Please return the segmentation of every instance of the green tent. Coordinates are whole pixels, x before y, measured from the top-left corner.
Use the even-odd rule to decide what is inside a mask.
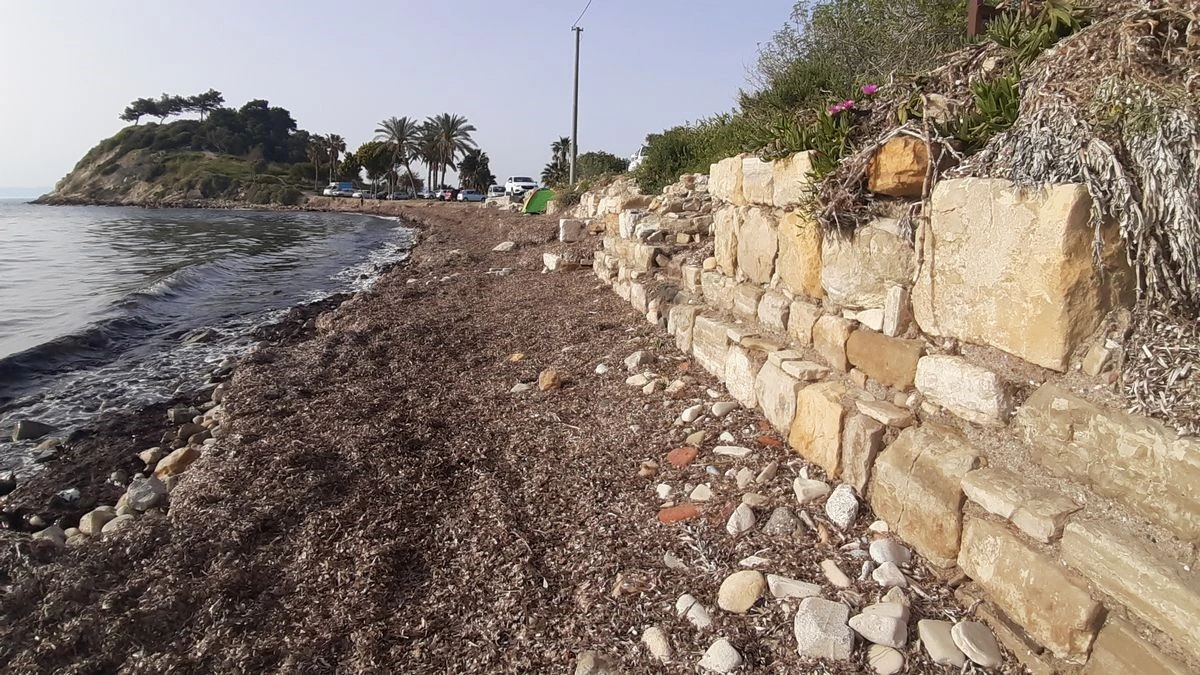
[[[527,193],[522,212],[529,214],[541,214],[545,212],[548,204],[555,196],[555,192],[548,188],[540,188]]]

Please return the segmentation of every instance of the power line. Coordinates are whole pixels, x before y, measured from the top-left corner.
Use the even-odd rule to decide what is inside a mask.
[[[588,9],[592,3],[592,0],[588,0],[583,10],[577,19],[572,25],[572,29],[576,28],[581,20],[588,10]]]

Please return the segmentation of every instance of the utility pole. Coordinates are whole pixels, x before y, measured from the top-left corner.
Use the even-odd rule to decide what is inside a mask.
[[[580,39],[583,28],[574,25],[571,30],[575,32],[575,54],[574,77],[574,94],[571,151],[570,176],[570,182],[573,186],[576,181],[576,166],[578,154],[578,119],[579,97],[579,75]]]

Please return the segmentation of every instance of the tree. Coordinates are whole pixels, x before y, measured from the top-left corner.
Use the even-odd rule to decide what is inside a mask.
[[[434,190],[438,164],[438,155],[436,139],[436,132],[432,116],[420,126],[421,135],[418,150],[418,155],[422,162],[426,165],[427,187]]]
[[[320,168],[321,162],[329,156],[328,150],[326,146],[327,140],[322,137],[318,136],[311,139],[307,146],[306,152],[308,160],[313,163],[314,175],[314,186],[320,188]]]
[[[377,184],[380,179],[385,177],[392,168],[392,153],[388,144],[382,141],[368,141],[360,146],[354,153],[363,168],[367,173],[367,177],[373,184]]]
[[[330,177],[329,181],[333,183],[335,167],[339,167],[338,161],[340,153],[346,152],[346,144],[344,138],[336,134],[329,134],[325,139],[325,146],[329,154]],[[356,176],[360,168],[354,168],[354,175]]]
[[[577,157],[576,177],[581,180],[607,174],[617,174],[627,172],[629,161],[603,151],[594,151],[581,154]]]
[[[160,118],[160,124],[167,118],[184,112],[187,104],[186,100],[180,96],[163,93],[156,103],[153,115]]]
[[[495,181],[495,177],[490,170],[490,161],[487,154],[478,149],[472,149],[465,154],[459,162],[458,167],[460,183],[463,188],[485,192]]]
[[[455,114],[443,113],[427,120],[427,124],[431,124],[433,131],[433,152],[440,167],[440,182],[444,184],[446,169],[455,167],[456,158],[476,146],[470,134],[477,129],[469,123],[466,118]]]
[[[224,101],[223,95],[219,92],[213,89],[209,89],[208,91],[188,98],[186,100],[186,110],[198,113],[202,122],[209,113],[223,105]]]
[[[572,145],[570,137],[561,137],[552,144],[552,162],[560,165],[569,166]]]
[[[158,116],[158,109],[156,100],[145,98],[138,98],[129,104],[122,113],[119,118],[123,120],[132,122],[136,125],[140,122],[140,118],[147,115],[152,116]]]
[[[344,156],[341,163],[337,165],[336,177],[342,180],[352,181],[361,179],[360,174],[362,165],[355,153],[351,152]]]
[[[557,162],[551,162],[546,165],[543,170],[541,176],[543,184],[548,186],[561,185],[565,183],[569,180],[569,167]]]
[[[411,160],[419,154],[422,137],[422,131],[416,120],[406,117],[392,117],[380,122],[380,126],[375,129],[376,139],[385,141],[388,145],[392,152],[392,167],[402,163],[405,168],[405,173],[409,178],[409,186],[413,193],[417,192],[416,183],[412,179]]]

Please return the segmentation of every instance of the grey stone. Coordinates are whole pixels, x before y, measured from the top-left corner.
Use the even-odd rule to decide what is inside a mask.
[[[955,644],[971,661],[985,668],[996,668],[1001,666],[1003,662],[1001,651],[993,633],[982,623],[970,621],[960,621],[951,628],[951,636]]]
[[[878,614],[863,613],[849,619],[849,626],[871,643],[897,648],[902,648],[907,640],[907,628],[904,622],[895,618]]]
[[[859,503],[853,487],[847,484],[840,484],[831,494],[825,504],[825,513],[835,525],[844,530],[854,523],[859,511]]]
[[[656,361],[656,357],[651,353],[645,350],[638,350],[629,355],[624,361],[624,365],[629,372],[638,372],[643,366],[648,365]]]
[[[687,408],[681,413],[680,418],[684,423],[692,423],[702,415],[705,407],[701,404],[697,404]]]
[[[116,517],[105,524],[101,530],[102,534],[109,534],[114,533],[124,528],[133,523],[135,517],[131,515],[122,515]]]
[[[126,494],[127,504],[137,511],[145,511],[162,503],[165,499],[168,491],[166,485],[156,477],[147,478],[135,477],[128,488]]]
[[[749,531],[754,527],[756,520],[752,509],[745,504],[739,504],[728,519],[726,526],[727,532],[732,536],[739,536]]]
[[[753,482],[755,474],[752,470],[747,467],[741,467],[738,471],[735,477],[736,484],[739,490],[742,490],[746,488]]]
[[[518,394],[527,392],[532,390],[534,387],[531,383],[517,383],[510,389],[510,393]]]
[[[606,657],[590,649],[579,654],[575,671],[575,675],[619,675],[621,670]]]
[[[54,430],[54,427],[34,420],[20,420],[14,426],[12,432],[12,441],[17,442],[27,440],[35,440],[48,434]]]
[[[793,490],[798,502],[804,504],[827,495],[830,493],[830,487],[825,482],[799,477],[793,481]]]
[[[768,587],[772,596],[779,599],[794,598],[803,598],[819,596],[822,588],[818,585],[772,574],[768,574],[766,578]]]
[[[690,501],[703,502],[711,500],[713,496],[713,494],[708,484],[698,484],[692,491],[689,496]]]
[[[907,580],[903,573],[895,563],[887,562],[882,564],[873,572],[872,577],[877,583],[886,588],[907,586]]]
[[[723,445],[722,446],[713,447],[713,453],[719,455],[740,458],[744,458],[754,453],[752,449],[739,446]]]
[[[951,634],[952,626],[951,622],[936,620],[926,619],[918,622],[918,634],[921,642],[930,658],[935,664],[951,666],[960,670],[966,663],[966,657],[954,642]]]
[[[763,528],[763,533],[769,536],[789,536],[793,535],[800,524],[788,507],[781,506],[774,510]]]
[[[56,525],[52,525],[37,532],[32,535],[34,539],[50,541],[59,548],[65,548],[67,537],[63,529]]]
[[[850,610],[843,604],[814,597],[803,599],[794,620],[794,636],[797,642],[798,653],[803,657],[836,660],[848,660],[851,656],[853,644],[853,635],[847,623]]]
[[[868,663],[878,675],[893,675],[903,670],[905,663],[904,655],[895,649],[873,643],[868,650]]]
[[[517,246],[516,242],[510,241],[505,241],[495,246],[491,251],[500,252],[510,252],[514,250]]]
[[[890,562],[900,565],[906,564],[910,562],[912,557],[910,552],[904,545],[893,539],[886,538],[874,540],[870,545],[869,550],[872,559],[879,564]]]
[[[737,402],[725,401],[713,403],[711,410],[713,416],[719,419],[723,418],[740,406]]]
[[[700,667],[716,673],[728,673],[742,665],[743,660],[739,652],[724,638],[719,638],[707,650],[699,662]]]
[[[759,473],[754,480],[757,485],[763,485],[774,480],[777,474],[778,468],[778,461],[770,461]]]
[[[698,447],[703,443],[707,435],[707,431],[702,430],[691,433],[685,439],[685,444]]]
[[[83,534],[91,536],[100,534],[104,525],[116,517],[115,512],[100,509],[96,509],[82,516],[79,523],[79,529]]]
[[[711,626],[711,618],[706,608],[693,596],[689,594],[684,594],[676,601],[676,612],[677,616],[684,617],[698,629],[703,630]]]
[[[768,497],[754,492],[748,492],[742,496],[742,503],[752,508],[759,508],[767,505],[770,501]]]

